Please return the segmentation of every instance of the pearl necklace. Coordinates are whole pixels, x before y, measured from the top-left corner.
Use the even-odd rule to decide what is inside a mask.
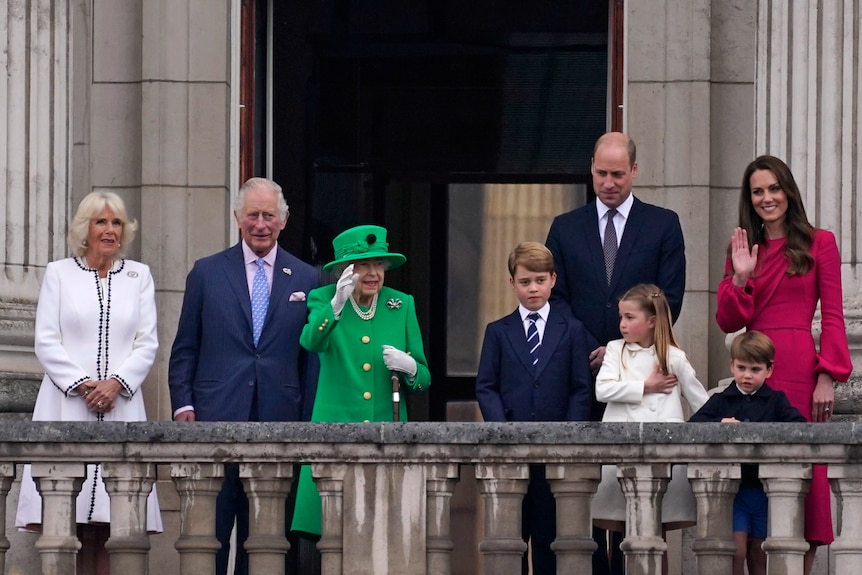
[[[349,295],[349,299],[354,310],[360,319],[367,321],[371,320],[374,317],[376,310],[378,298],[377,292],[373,297],[371,305],[367,312],[362,311],[354,298],[353,294]]]

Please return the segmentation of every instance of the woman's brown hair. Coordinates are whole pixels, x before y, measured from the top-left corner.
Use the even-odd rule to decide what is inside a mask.
[[[776,177],[778,184],[785,194],[787,201],[787,209],[784,221],[785,241],[784,252],[790,263],[786,273],[791,276],[805,274],[813,268],[814,262],[809,250],[813,241],[814,228],[808,221],[798,186],[789,167],[781,160],[771,155],[762,155],[750,163],[744,172],[739,203],[739,227],[747,231],[749,242],[749,248],[757,243],[765,246],[766,240],[763,220],[756,212],[753,206],[750,180],[755,171],[768,170]]]

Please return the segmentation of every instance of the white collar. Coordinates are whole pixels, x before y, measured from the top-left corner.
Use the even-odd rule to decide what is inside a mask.
[[[632,192],[628,197],[620,206],[616,208],[617,212],[618,213],[623,216],[624,220],[627,220],[633,205],[634,200],[634,196]],[[599,220],[603,219],[610,208],[597,199],[596,204]]]
[[[550,308],[550,303],[546,302],[544,306],[537,311],[541,319],[546,322],[549,314]],[[531,313],[535,313],[522,306],[524,305],[519,304],[519,311],[522,321],[523,322],[527,320],[527,316]]]
[[[254,253],[244,240],[240,241],[242,247],[244,262],[247,265],[255,262],[259,257]],[[274,268],[278,245],[276,244],[262,259],[272,268]]]

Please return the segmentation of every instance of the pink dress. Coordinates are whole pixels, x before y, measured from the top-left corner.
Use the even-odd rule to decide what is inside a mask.
[[[767,240],[760,248],[757,269],[744,288],[733,286],[731,260],[726,261],[726,276],[718,287],[716,320],[722,330],[729,333],[745,327],[765,333],[773,340],[776,350],[774,372],[768,383],[775,389],[785,392],[793,405],[810,421],[812,413],[813,393],[819,373],[828,373],[835,381],[846,382],[852,369],[844,322],[840,259],[834,235],[830,231],[816,230],[810,252],[816,263],[808,274],[791,276],[785,275],[788,263],[783,251],[785,239]],[[815,466],[806,505],[805,536],[806,540],[828,544],[833,541],[830,495],[825,466]],[[821,306],[822,326],[819,351],[812,336],[811,325],[818,300]]]

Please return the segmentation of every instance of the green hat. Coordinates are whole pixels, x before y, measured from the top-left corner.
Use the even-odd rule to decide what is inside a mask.
[[[349,229],[336,236],[332,242],[336,259],[323,267],[324,271],[330,272],[339,265],[360,260],[380,258],[388,261],[390,270],[405,264],[406,258],[403,254],[389,252],[386,240],[387,231],[383,227],[372,225],[361,225]]]

